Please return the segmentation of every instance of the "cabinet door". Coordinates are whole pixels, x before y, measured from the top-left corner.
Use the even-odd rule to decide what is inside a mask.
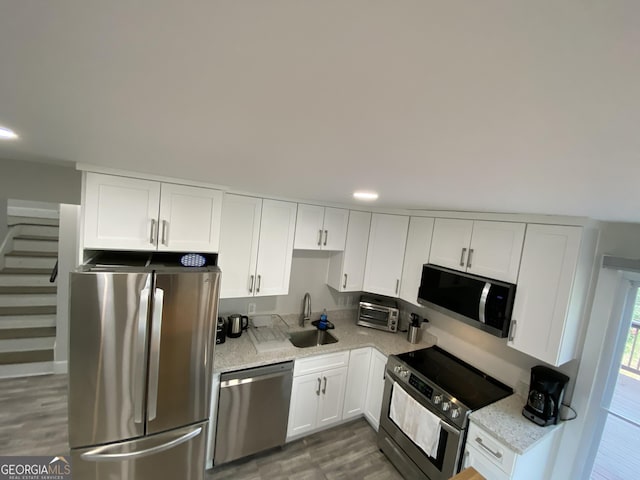
[[[94,249],[156,250],[158,227],[157,221],[160,197],[160,184],[156,182],[116,176],[91,173],[86,173],[85,180],[84,221],[84,248]]]
[[[180,185],[163,183],[161,187],[158,250],[171,251],[218,252],[219,243],[223,192],[218,190]]]
[[[434,218],[416,217],[411,217],[409,226],[400,291],[400,298],[415,305],[419,305],[417,301],[418,292],[421,280],[423,264],[428,263],[432,237],[434,221]]]
[[[332,369],[324,371],[321,376],[322,384],[318,413],[317,427],[324,427],[340,421],[342,418],[348,367],[341,367],[343,368]]]
[[[290,406],[287,431],[287,438],[297,436],[308,432],[314,430],[317,424],[318,408],[321,392],[321,384],[322,380],[320,374],[310,374],[293,378]]]
[[[512,317],[512,322],[508,345],[535,358],[542,360],[551,365],[558,365],[572,358],[573,352],[562,352],[561,348],[578,259],[582,231],[581,227],[542,225],[528,225],[523,251]]]
[[[325,208],[321,206],[308,205],[304,204],[299,204],[297,213],[295,237],[294,249],[316,250],[320,250],[324,237],[323,225]]]
[[[255,296],[284,295],[288,294],[295,230],[297,204],[289,202],[270,200],[263,200],[257,263]]]
[[[385,356],[376,349],[372,349],[372,353],[369,374],[365,406],[365,417],[374,429],[378,430],[383,399],[385,370],[387,361],[387,357]]]
[[[224,198],[222,215],[220,245],[218,263],[222,272],[220,298],[252,297],[255,287],[255,278],[262,203],[262,199],[230,194],[226,194]]]
[[[373,214],[371,224],[365,270],[363,290],[368,292],[395,297],[399,295],[409,218],[408,216],[404,216],[384,214]]]
[[[509,480],[510,476],[486,459],[479,451],[472,447],[467,446],[464,455],[464,459],[462,469],[472,467],[485,478],[493,480]]]
[[[371,352],[371,348],[367,347],[365,348],[355,349],[350,352],[347,381],[343,414],[343,419],[355,417],[363,414],[365,405],[370,366]]]
[[[367,212],[354,211],[350,211],[349,216],[345,248],[344,252],[333,254],[330,259],[327,278],[328,285],[341,292],[362,291],[371,218],[371,213]]]
[[[519,269],[526,224],[516,223],[485,221],[474,221],[470,250],[467,259],[467,271],[479,275],[512,283],[516,283]]]
[[[345,245],[347,229],[349,217],[349,211],[344,209],[333,208],[325,207],[324,222],[324,232],[322,244],[322,250],[341,251],[345,249]]]
[[[439,218],[435,219],[432,243],[429,259],[429,263],[457,270],[466,271],[466,265],[473,227],[473,221],[469,220],[448,219]]]

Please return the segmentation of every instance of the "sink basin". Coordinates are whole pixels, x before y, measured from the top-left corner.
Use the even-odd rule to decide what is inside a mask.
[[[339,341],[327,331],[315,330],[306,330],[308,331],[294,332],[290,333],[290,342],[295,346],[299,348],[304,348],[335,343]]]

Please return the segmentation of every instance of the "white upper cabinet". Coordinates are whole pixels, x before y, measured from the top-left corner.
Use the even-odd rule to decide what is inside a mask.
[[[418,217],[411,217],[410,220],[404,262],[400,291],[400,298],[415,305],[419,305],[417,301],[418,292],[421,280],[423,264],[428,263],[434,223],[434,218]]]
[[[226,193],[223,204],[220,245],[218,264],[223,274],[221,280],[220,298],[232,298],[253,296],[257,262],[262,206],[262,199]]]
[[[217,252],[219,247],[221,215],[223,195],[221,191],[211,189],[164,183],[161,186],[159,225],[159,233],[158,250],[167,251]]]
[[[527,228],[509,335],[508,345],[520,351],[549,364],[557,366],[575,358],[585,301],[595,254],[596,237],[589,232],[585,233],[582,227],[546,225],[530,225]]]
[[[262,199],[230,194],[226,194],[224,204],[222,226],[218,263],[222,271],[220,298],[231,298],[288,294],[293,248],[296,213],[296,203]]]
[[[294,249],[315,250],[326,250],[339,251],[344,250],[349,214],[348,210],[342,209],[303,204],[299,204],[296,223],[296,229]]]
[[[520,259],[526,224],[522,223],[449,219],[439,218],[435,220],[429,263],[457,270],[512,283],[516,283],[520,263]]]
[[[362,291],[364,278],[365,266],[371,219],[371,213],[358,211],[350,211],[349,215],[347,233],[345,247],[344,251],[333,254],[330,259],[327,278],[327,284],[331,287],[341,292],[345,292]]]
[[[399,295],[409,220],[408,216],[384,214],[373,214],[371,223],[365,269],[363,290],[372,293],[394,297]]]
[[[222,201],[223,193],[218,190],[87,172],[85,177],[84,208],[84,248],[97,249],[146,250],[212,252],[218,252]]]
[[[254,292],[255,296],[284,295],[288,294],[292,260],[296,218],[297,204],[289,202],[264,199],[262,207],[262,211]]]

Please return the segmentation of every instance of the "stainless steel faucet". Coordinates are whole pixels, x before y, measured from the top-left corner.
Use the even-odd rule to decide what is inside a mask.
[[[305,323],[306,320],[310,320],[311,316],[311,298],[309,293],[308,292],[304,294],[303,305],[303,311],[302,316],[300,322],[300,326],[304,327]]]

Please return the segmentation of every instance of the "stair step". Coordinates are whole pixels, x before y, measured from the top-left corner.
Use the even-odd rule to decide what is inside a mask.
[[[0,295],[12,295],[35,294],[56,294],[57,290],[56,284],[40,285],[31,286],[27,285],[9,285],[5,286],[0,283]]]
[[[0,274],[5,275],[3,274],[12,275],[45,275],[50,276],[53,268],[8,268],[6,267],[0,271]]]
[[[54,293],[46,293],[42,294],[34,293],[22,293],[20,294],[4,294],[0,295],[0,307],[20,307],[43,306],[55,306],[57,303],[57,295]]]
[[[48,375],[56,373],[53,361],[47,361],[43,362],[31,362],[12,364],[8,364],[0,365],[0,379],[13,378],[22,378],[30,376]]]
[[[12,254],[18,251],[29,252],[55,252],[57,255],[58,249],[58,239],[42,238],[32,238],[14,237],[13,239]]]
[[[59,235],[59,228],[55,226],[29,225],[21,225],[16,227],[16,236],[23,237],[27,237],[39,239],[58,239]]]
[[[4,258],[11,257],[18,257],[35,258],[48,257],[55,258],[59,255],[57,250],[53,251],[46,251],[24,250],[12,250],[11,252],[6,254]]]
[[[10,306],[0,307],[0,316],[21,316],[44,315],[56,314],[56,305],[46,305],[44,306]]]
[[[38,337],[34,338],[3,339],[0,339],[0,353],[24,352],[29,351],[46,350],[53,349],[55,344],[55,337]]]
[[[6,365],[21,364],[41,362],[52,362],[54,358],[54,353],[53,349],[44,349],[46,350],[41,350],[17,352],[10,352],[0,353],[0,365]]]
[[[0,329],[0,340],[16,339],[56,337],[56,327],[49,327],[41,328],[37,328],[22,328],[4,329]]]
[[[49,282],[51,270],[47,270],[45,274],[20,274],[22,273],[7,274],[3,271],[0,271],[0,288],[5,287],[44,287],[55,288],[56,284]]]
[[[11,329],[34,328],[41,328],[56,327],[56,314],[48,314],[46,315],[10,315],[0,316],[0,330]]]
[[[44,257],[22,256],[12,255],[5,255],[5,268],[37,269],[53,269],[56,262],[56,257]]]
[[[59,226],[59,218],[53,218],[35,217],[29,216],[7,215],[7,221],[8,225],[26,224],[30,225],[45,226]]]

